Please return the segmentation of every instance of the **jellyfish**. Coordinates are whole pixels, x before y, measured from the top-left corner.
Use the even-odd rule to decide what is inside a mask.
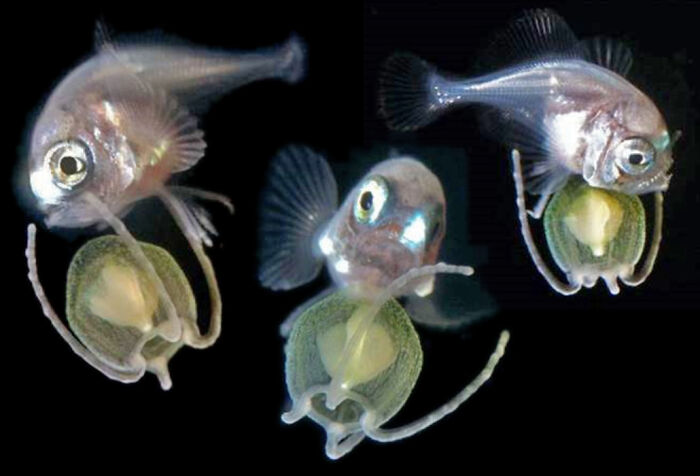
[[[197,309],[195,297],[185,274],[173,257],[164,248],[139,241],[139,246],[159,278],[180,320],[180,325],[187,331],[176,341],[166,340],[159,331],[159,325],[168,320],[166,303],[157,291],[156,284],[120,236],[109,234],[90,240],[80,248],[71,261],[67,275],[66,298],[66,317],[70,330],[63,323],[45,297],[43,288],[38,280],[33,282],[37,294],[43,297],[44,309],[57,331],[78,355],[109,378],[126,383],[137,382],[147,371],[156,374],[164,391],[170,389],[172,385],[167,363],[185,344],[195,347],[184,338],[185,334],[197,332]],[[32,225],[29,229],[29,247],[27,251],[31,273],[36,274],[36,260],[34,252],[36,228]]]
[[[510,335],[507,330],[502,331],[496,347],[482,371],[455,396],[442,406],[412,423],[391,430],[383,427],[403,406],[413,391],[421,370],[423,355],[418,335],[407,312],[395,298],[424,278],[439,273],[452,273],[469,276],[474,272],[471,267],[440,263],[412,269],[394,281],[380,296],[373,299],[364,299],[340,289],[317,300],[301,314],[294,324],[286,346],[286,383],[293,407],[282,415],[282,420],[289,425],[307,416],[324,428],[327,436],[325,451],[328,458],[337,459],[349,452],[366,437],[379,442],[397,441],[416,434],[453,412],[479,389],[490,377],[504,353]]]
[[[514,149],[512,153],[518,210],[522,234],[529,253],[537,269],[554,290],[564,295],[576,294],[582,287],[592,288],[599,278],[605,282],[611,294],[616,295],[620,292],[618,279],[628,286],[636,286],[644,282],[652,271],[659,251],[662,235],[663,213],[663,196],[661,192],[654,192],[655,214],[652,240],[643,265],[639,269],[635,269],[643,254],[646,238],[646,222],[644,206],[638,196],[592,187],[578,177],[572,177],[561,190],[537,204],[533,212],[526,210],[519,150]],[[548,266],[538,250],[529,225],[528,214],[539,219],[544,210],[544,226],[547,245],[556,264],[566,276],[568,283],[562,282]]]

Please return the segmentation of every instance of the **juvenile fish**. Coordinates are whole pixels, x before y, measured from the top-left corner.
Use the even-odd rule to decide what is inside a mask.
[[[325,262],[335,284],[365,297],[375,295],[409,270],[436,262],[445,231],[445,196],[439,179],[425,166],[413,158],[399,157],[386,160],[374,166],[351,191],[339,208],[337,186],[331,170],[324,158],[306,147],[293,146],[283,149],[273,161],[262,205],[259,279],[264,286],[278,290],[296,288],[315,278]],[[433,275],[416,285],[412,291],[424,296],[432,291]]]
[[[249,53],[236,53],[170,43],[101,41],[95,54],[70,72],[51,93],[32,129],[27,169],[32,193],[48,227],[85,227],[104,222],[113,228],[152,283],[167,319],[150,328],[143,342],[156,336],[171,342],[202,348],[213,344],[220,334],[222,303],[215,272],[202,246],[211,244],[210,235],[217,233],[205,209],[194,202],[194,198],[219,201],[232,210],[231,202],[223,195],[190,188],[167,186],[171,175],[193,168],[204,155],[206,145],[195,114],[221,94],[253,81],[277,78],[292,83],[301,79],[304,71],[304,49],[299,39],[294,36],[281,46]],[[195,326],[185,325],[154,266],[120,219],[137,201],[154,195],[162,200],[184,234],[200,263],[209,288],[211,312],[208,331],[203,335]],[[27,257],[30,281],[46,315],[59,333],[82,358],[109,377],[124,382],[134,381],[145,369],[127,373],[94,354],[68,330],[48,301],[38,277],[35,243],[35,226],[31,224],[28,231]]]
[[[564,20],[551,10],[533,10],[515,20],[494,42],[493,57],[506,57],[512,60],[509,66],[480,76],[462,79],[441,74],[433,66],[410,54],[397,54],[388,59],[381,79],[380,92],[381,109],[390,127],[401,130],[415,129],[426,125],[454,106],[480,104],[492,108],[488,116],[491,132],[500,140],[521,152],[526,190],[533,194],[550,195],[563,187],[571,175],[580,175],[592,186],[633,194],[666,191],[670,178],[669,171],[673,162],[671,151],[675,138],[670,138],[665,120],[652,100],[625,78],[632,64],[631,52],[619,42],[600,38],[578,41]]]
[[[96,54],[70,72],[51,94],[35,124],[31,136],[28,169],[32,191],[50,226],[85,227],[105,218],[86,198],[89,193],[118,216],[132,203],[145,197],[169,192],[165,186],[171,175],[191,168],[203,157],[206,145],[196,117],[191,110],[232,89],[253,81],[272,78],[295,82],[303,75],[304,55],[300,40],[294,37],[280,47],[253,53],[234,53],[187,46],[129,43],[124,44],[104,43]],[[187,221],[201,238],[207,235],[192,217],[200,214],[186,211]]]

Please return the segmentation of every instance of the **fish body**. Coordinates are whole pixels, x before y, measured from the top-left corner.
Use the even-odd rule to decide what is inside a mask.
[[[373,287],[386,287],[394,280],[412,268],[435,263],[445,231],[445,199],[441,184],[435,175],[417,160],[410,158],[394,158],[382,162],[374,167],[348,195],[343,204],[318,239],[317,245],[326,260],[328,270],[335,281],[343,285],[369,283]],[[363,207],[372,193],[372,206],[378,206],[377,202],[385,201],[381,210],[369,214],[367,218],[362,219]],[[386,199],[379,198],[386,193]],[[376,212],[376,219],[371,215]]]
[[[381,87],[382,109],[391,127],[406,130],[424,126],[455,105],[480,104],[490,108],[487,118],[492,132],[498,139],[519,150],[522,154],[527,190],[532,193],[548,195],[563,187],[571,175],[581,175],[591,186],[635,194],[666,190],[670,179],[669,170],[672,164],[671,148],[673,144],[664,119],[653,101],[624,77],[631,65],[631,52],[618,42],[598,39],[578,41],[560,16],[549,10],[538,10],[527,13],[514,22],[503,34],[501,43],[518,50],[515,64],[477,77],[461,79],[441,74],[435,67],[409,54],[397,54],[387,61]]]
[[[233,53],[186,46],[147,44],[106,44],[93,56],[69,73],[51,94],[35,124],[31,137],[29,167],[31,189],[47,219],[47,224],[68,227],[83,227],[99,221],[101,217],[80,195],[89,191],[117,214],[124,211],[128,205],[162,187],[173,174],[193,167],[203,155],[206,145],[192,110],[233,88],[259,79],[278,78],[293,82],[299,79],[303,71],[303,50],[297,37],[280,47],[255,53]]]
[[[120,44],[105,42],[94,55],[70,72],[51,93],[32,130],[29,149],[28,171],[31,190],[49,227],[85,227],[100,223],[111,226],[139,268],[151,282],[165,319],[148,329],[147,339],[156,336],[176,345],[186,344],[198,348],[210,347],[219,337],[221,330],[222,301],[214,268],[204,249],[216,232],[207,212],[194,198],[221,202],[233,211],[231,203],[225,196],[193,188],[168,186],[171,175],[194,167],[203,156],[206,145],[194,114],[219,95],[252,81],[273,78],[295,83],[303,75],[305,52],[299,39],[293,37],[285,45],[264,51],[237,54],[198,47],[136,43]],[[187,240],[201,267],[209,290],[210,312],[208,330],[202,333],[197,325],[190,325],[176,304],[178,297],[172,295],[150,258],[121,220],[135,202],[148,196],[157,196],[164,204]],[[92,349],[85,339],[80,340],[67,329],[47,298],[38,275],[34,224],[29,224],[26,254],[30,280],[45,315],[72,349],[87,362],[110,378],[124,382],[136,381],[147,368],[142,358],[127,372]],[[122,292],[126,282],[122,280],[115,292]]]
[[[259,276],[263,285],[275,289],[290,289],[301,285],[313,279],[325,263],[334,282],[338,287],[347,288],[363,297],[374,295],[411,269],[436,262],[445,231],[445,196],[439,179],[419,161],[409,157],[397,157],[386,160],[373,167],[348,194],[341,206],[337,207],[337,187],[330,168],[323,157],[304,147],[289,147],[280,152],[273,162],[263,202],[261,222],[261,264]],[[418,294],[429,294],[432,289],[432,276],[411,288]]]

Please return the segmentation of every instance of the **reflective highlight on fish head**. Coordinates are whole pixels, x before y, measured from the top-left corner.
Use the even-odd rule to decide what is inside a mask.
[[[445,234],[445,198],[440,182],[434,174],[418,161],[408,158],[398,158],[385,161],[375,166],[351,192],[341,208],[319,239],[319,248],[326,257],[331,274],[336,282],[343,286],[351,286],[361,294],[370,294],[387,286],[395,279],[414,267],[435,263]],[[432,279],[416,286],[416,292],[429,293],[431,289]]]
[[[120,131],[118,113],[110,102],[89,95],[65,101],[52,97],[35,124],[31,141],[28,168],[31,190],[41,211],[45,215],[47,226],[75,227],[88,226],[99,220],[99,216],[83,199],[83,194],[88,191],[104,202],[113,205],[133,180],[133,156],[128,143]]]
[[[635,195],[667,190],[671,176],[669,172],[673,162],[672,153],[673,141],[670,137],[665,123],[660,113],[651,101],[645,102],[646,107],[629,105],[624,108],[625,112],[619,115],[624,119],[610,125],[611,132],[605,145],[603,155],[595,168],[590,162],[584,163],[583,174],[584,178],[590,185]]]

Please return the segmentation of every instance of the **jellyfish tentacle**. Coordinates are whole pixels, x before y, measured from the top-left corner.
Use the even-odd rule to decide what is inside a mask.
[[[384,301],[390,297],[398,295],[402,293],[404,288],[413,280],[429,275],[442,274],[461,274],[468,277],[474,274],[474,270],[471,266],[459,265],[453,265],[442,262],[432,265],[427,265],[416,268],[413,268],[395,280],[388,288],[382,301]]]
[[[513,177],[515,182],[516,192],[516,203],[518,210],[519,220],[521,224],[521,233],[529,253],[537,269],[554,290],[564,295],[571,295],[577,293],[581,288],[581,283],[573,283],[565,284],[557,278],[548,266],[540,254],[533,238],[528,219],[528,211],[526,210],[524,190],[522,170],[520,160],[520,154],[517,149],[513,149],[511,155],[513,166]]]
[[[663,218],[663,192],[657,192],[654,194],[655,202],[655,213],[653,237],[643,266],[635,273],[628,277],[621,277],[622,282],[629,286],[637,286],[644,282],[651,273],[654,267],[657,256],[659,251],[662,238]]]
[[[125,244],[136,261],[147,274],[152,281],[155,287],[161,302],[164,306],[166,314],[167,321],[169,328],[159,330],[159,336],[170,342],[178,342],[182,337],[183,332],[182,323],[171,297],[161,279],[150,260],[146,256],[138,242],[125,226],[124,222],[120,219],[101,201],[96,196],[89,192],[85,192],[84,196],[88,203],[96,209],[104,221],[110,225]],[[157,327],[162,327],[162,323]]]
[[[364,415],[361,422],[364,433],[369,437],[379,442],[391,442],[409,437],[425,429],[453,412],[476,392],[491,376],[504,353],[510,336],[509,331],[503,330],[500,335],[496,348],[489,358],[485,366],[475,379],[470,382],[466,387],[450,400],[429,414],[409,424],[393,429],[385,429],[373,426],[370,413]]]
[[[325,449],[326,455],[331,459],[335,460],[339,459],[348,453],[353,449],[364,439],[365,434],[357,431],[340,438],[335,436],[327,438]]]
[[[212,263],[206,254],[202,245],[202,239],[189,221],[185,205],[166,188],[162,188],[157,191],[157,195],[168,209],[187,240],[201,267],[205,277],[209,291],[210,299],[210,315],[209,326],[205,335],[195,325],[191,333],[186,333],[185,338],[188,345],[195,348],[205,348],[210,346],[219,338],[221,331],[222,301],[217,279]]]
[[[547,205],[552,195],[550,194],[542,194],[533,209],[527,211],[528,215],[533,218],[539,220],[542,216]]]
[[[115,369],[101,360],[78,340],[64,324],[52,306],[39,279],[36,255],[36,227],[33,223],[28,225],[27,234],[27,246],[25,254],[28,266],[28,277],[32,285],[35,294],[41,305],[43,314],[48,318],[56,330],[73,351],[87,363],[110,379],[125,383],[132,383],[138,381],[144,374],[146,369],[144,365],[138,370],[132,372]]]
[[[295,423],[306,416],[311,411],[311,400],[314,395],[326,392],[326,385],[315,385],[308,388],[299,398],[294,401],[292,408],[288,411],[283,413],[281,419],[284,423],[289,424]]]
[[[353,352],[357,349],[364,335],[368,332],[373,321],[382,306],[391,298],[402,293],[405,287],[409,285],[413,280],[429,275],[444,273],[453,274],[461,274],[468,277],[474,273],[474,268],[467,266],[446,264],[441,262],[434,265],[428,265],[411,269],[393,281],[389,286],[370,301],[361,305],[354,312],[360,315],[357,327],[344,346],[340,359],[341,363],[337,372],[330,382],[327,394],[327,406],[332,409],[341,403],[344,395],[343,380]]]

